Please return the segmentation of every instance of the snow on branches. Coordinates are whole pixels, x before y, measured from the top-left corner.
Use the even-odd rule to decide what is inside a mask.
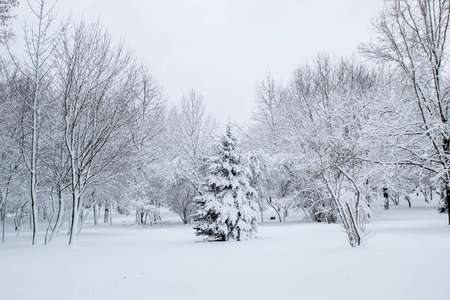
[[[242,162],[241,155],[236,149],[236,140],[232,135],[230,126],[227,126],[226,135],[222,137],[219,147],[219,154],[211,158],[209,166],[209,170],[205,185],[205,191],[201,197],[197,198],[196,203],[198,207],[198,211],[194,218],[197,224],[194,228],[197,235],[205,235],[207,240],[218,241],[226,241],[232,239],[239,241],[254,237],[257,230],[257,205],[254,201],[256,192],[250,185],[248,180],[247,171]]]

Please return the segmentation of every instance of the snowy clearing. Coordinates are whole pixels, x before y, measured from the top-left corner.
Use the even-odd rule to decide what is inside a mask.
[[[7,243],[0,246],[0,278],[2,299],[232,299],[447,299],[450,292],[447,277],[450,263],[447,258],[450,248],[450,228],[446,223],[446,215],[436,214],[435,203],[429,205],[419,202],[409,208],[401,204],[375,216],[375,220],[368,228],[372,234],[367,247],[350,248],[340,226],[320,223],[289,222],[281,224],[276,222],[260,225],[258,239],[241,242],[202,242],[201,238],[195,236],[191,225],[165,225],[161,227],[140,227],[128,224],[129,219],[116,219],[116,225],[95,227],[89,225],[84,228],[75,247],[66,247],[67,239],[62,235],[58,236],[56,243],[50,246],[39,245],[31,247],[29,233],[23,233],[17,238],[12,234],[7,236]]]

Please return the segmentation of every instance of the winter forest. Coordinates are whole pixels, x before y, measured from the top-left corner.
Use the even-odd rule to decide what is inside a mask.
[[[220,124],[212,115],[200,90],[187,90],[183,99],[167,99],[162,83],[152,75],[152,70],[122,41],[112,36],[100,19],[96,22],[57,18],[57,4],[49,0],[20,1],[30,14],[20,35],[12,29],[19,0],[0,0],[0,228],[0,293],[8,299],[106,299],[147,297],[157,299],[290,299],[302,296],[329,299],[447,299],[450,289],[447,282],[450,220],[450,110],[449,44],[450,0],[387,0],[371,27],[377,39],[361,41],[353,55],[343,56],[320,52],[308,61],[298,62],[283,79],[266,72],[256,84],[252,118],[248,122]],[[14,51],[14,42],[26,45],[23,52]]]

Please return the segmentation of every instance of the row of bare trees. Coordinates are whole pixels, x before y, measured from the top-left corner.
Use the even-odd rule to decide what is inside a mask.
[[[338,218],[342,221],[351,246],[363,244],[365,226],[370,216],[370,205],[373,200],[383,195],[396,200],[416,190],[427,191],[434,190],[441,194],[443,211],[448,211],[448,202],[450,198],[448,161],[450,153],[448,123],[450,85],[446,65],[448,59],[447,38],[450,14],[450,2],[443,0],[396,0],[387,2],[385,8],[373,23],[378,38],[376,42],[360,45],[360,54],[369,61],[363,64],[361,58],[336,59],[328,55],[319,55],[311,62],[296,69],[290,81],[286,84],[277,83],[269,74],[257,88],[257,98],[253,124],[246,134],[251,149],[259,149],[255,154],[256,163],[254,170],[259,195],[279,213],[282,209],[300,207],[314,220],[333,222]],[[286,173],[284,177],[273,176],[277,169]]]
[[[9,213],[14,215],[16,231],[20,230],[25,217],[29,215],[33,245],[37,240],[38,232],[45,230],[45,243],[53,241],[64,224],[68,225],[69,244],[73,244],[89,213],[93,211],[94,225],[98,224],[100,205],[105,209],[105,222],[111,222],[113,204],[123,214],[135,208],[137,224],[147,223],[149,211],[159,215],[160,206],[167,206],[180,216],[184,223],[190,222],[194,209],[194,198],[199,195],[199,184],[205,171],[205,156],[210,152],[217,124],[206,112],[202,96],[194,90],[185,95],[179,105],[167,110],[162,90],[147,68],[121,42],[117,43],[100,23],[72,22],[57,23],[54,15],[55,1],[40,0],[28,3],[32,16],[25,28],[25,57],[8,49],[2,60],[0,117],[1,143],[1,208],[4,238],[5,223]]]
[[[30,207],[32,230],[32,243],[35,243],[39,228],[38,214],[44,217],[48,223],[45,242],[53,240],[64,219],[69,215],[69,244],[73,244],[80,229],[87,209],[96,205],[95,195],[116,193],[111,183],[119,179],[126,171],[144,162],[126,163],[127,157],[145,158],[151,142],[160,131],[163,112],[161,90],[146,68],[120,43],[115,43],[108,32],[99,23],[89,24],[84,22],[56,24],[53,13],[54,4],[44,0],[29,5],[34,17],[25,30],[26,54],[24,60],[10,52],[9,58],[4,58],[2,66],[2,149],[2,205],[3,221],[8,216],[7,197],[14,187],[17,214],[22,207]],[[19,199],[23,199],[30,206],[22,206]]]

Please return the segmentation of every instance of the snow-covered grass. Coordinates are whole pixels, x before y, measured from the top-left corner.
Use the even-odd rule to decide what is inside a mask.
[[[66,236],[59,235],[55,244],[49,246],[39,245],[31,247],[28,232],[16,238],[13,233],[7,236],[7,243],[0,246],[0,299],[184,299],[351,299],[449,299],[450,291],[447,274],[450,270],[450,228],[447,224],[447,216],[436,214],[435,203],[428,205],[417,200],[410,209],[403,204],[391,207],[389,211],[376,214],[373,223],[368,226],[372,236],[364,248],[350,248],[339,225],[301,222],[272,222],[261,225],[257,239],[241,242],[202,242],[201,238],[195,236],[191,225],[174,224],[150,227],[129,226],[125,219],[117,219],[114,226],[85,226],[75,247],[66,247]]]

